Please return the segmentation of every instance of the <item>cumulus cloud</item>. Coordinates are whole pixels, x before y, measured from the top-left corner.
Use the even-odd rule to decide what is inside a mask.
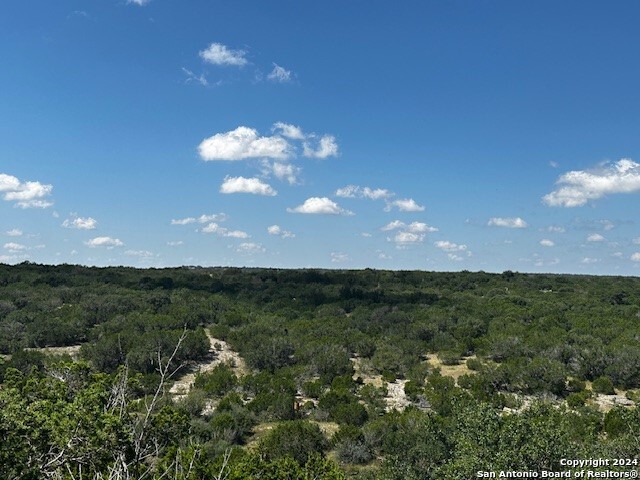
[[[416,233],[407,231],[401,231],[396,233],[394,237],[387,238],[388,240],[394,242],[397,248],[403,248],[407,246],[423,242],[425,237],[425,234]]]
[[[419,222],[414,222],[407,224],[399,220],[395,220],[386,225],[381,228],[382,231],[389,231],[397,229],[402,229],[409,232],[414,233],[428,233],[437,232],[438,228],[430,226],[425,223]]]
[[[247,193],[259,195],[272,196],[277,195],[277,191],[272,188],[271,186],[257,178],[246,178],[241,176],[239,177],[225,177],[224,181],[220,188],[220,193],[226,194],[239,193]]]
[[[203,140],[198,147],[200,157],[206,161],[235,161],[253,158],[269,158],[279,160],[287,160],[292,154],[292,146],[281,136],[260,137],[256,130],[248,127],[241,126],[232,131],[216,134]]]
[[[98,222],[90,216],[85,218],[81,217],[75,217],[72,219],[66,219],[62,224],[63,227],[68,228],[78,229],[85,230],[91,230],[96,228]]]
[[[571,171],[560,176],[556,183],[559,188],[544,196],[542,200],[547,206],[575,207],[582,206],[590,201],[599,199],[610,194],[640,192],[640,164],[628,159],[622,159],[614,163],[605,163],[594,169]]]
[[[548,239],[543,239],[539,241],[539,243],[540,245],[546,247],[551,247],[555,246],[555,244],[552,240]]]
[[[303,140],[307,138],[303,131],[300,127],[289,124],[282,122],[277,122],[272,126],[272,131],[281,133],[280,135],[293,140]]]
[[[216,223],[210,223],[202,229],[202,233],[212,233],[217,235],[221,237],[234,238],[245,239],[250,237],[246,232],[238,230],[231,230],[221,226]]]
[[[631,258],[632,261],[636,262],[640,262],[640,252],[635,252],[637,253],[633,253],[630,258]]]
[[[92,239],[85,242],[85,244],[92,248],[99,247],[105,247],[109,248],[118,247],[124,246],[124,243],[119,239],[106,236],[102,236],[100,237],[96,237]]]
[[[50,196],[53,189],[53,185],[46,185],[39,182],[29,181],[23,182],[14,176],[6,174],[0,174],[0,193],[3,193],[3,200],[11,202],[15,202],[15,206],[22,208],[48,208],[54,204],[45,198]]]
[[[10,253],[21,253],[29,249],[30,248],[26,246],[15,242],[4,243],[4,249],[5,249]]]
[[[304,203],[294,208],[288,208],[287,211],[291,213],[312,214],[341,215],[353,215],[353,212],[343,209],[336,203],[326,197],[312,197],[307,199]]]
[[[335,137],[331,135],[323,135],[317,143],[315,149],[308,140],[303,145],[303,155],[306,157],[323,159],[332,156],[338,156],[338,146]]]
[[[236,252],[249,255],[263,253],[267,251],[262,245],[258,243],[248,242],[243,242],[236,248]]]
[[[394,208],[396,208],[400,211],[409,212],[420,212],[425,210],[425,207],[420,205],[412,199],[410,198],[408,199],[400,199],[390,202],[388,202],[386,208],[385,206],[385,211],[390,211]]]
[[[605,237],[599,234],[592,234],[587,237],[587,241],[590,242],[603,242],[605,239]]]
[[[286,70],[286,69],[280,66],[273,62],[273,70],[267,75],[267,79],[273,82],[280,83],[286,83],[290,82],[292,78],[292,74],[290,70]]]
[[[249,63],[245,57],[247,52],[243,50],[233,50],[220,43],[211,43],[206,49],[199,52],[200,57],[206,62],[219,66],[236,66],[241,67]]]
[[[383,199],[387,199],[395,195],[388,190],[379,188],[374,189],[369,187],[362,187],[354,185],[348,185],[337,190],[335,194],[336,196],[344,198],[365,198],[373,200]]]
[[[453,242],[447,241],[438,241],[434,243],[436,247],[446,252],[458,252],[467,251],[468,249],[467,245],[463,244],[457,244]]]
[[[267,228],[267,230],[268,234],[276,236],[279,236],[284,239],[287,238],[292,238],[296,235],[289,231],[283,229],[278,225],[272,225]]]
[[[528,225],[522,218],[518,217],[502,218],[504,217],[491,217],[487,224],[489,226],[518,229],[522,228],[526,228]]]
[[[261,164],[262,166],[262,173],[266,176],[274,175],[279,181],[286,181],[291,185],[298,183],[298,179],[301,169],[293,164],[278,162],[277,161],[271,162],[267,160],[263,160]]]
[[[180,219],[171,219],[171,225],[184,225],[196,223],[205,224],[205,223],[225,221],[229,218],[225,213],[220,213],[218,214],[212,214],[208,215],[204,214],[197,218],[193,217],[188,217]]]
[[[15,228],[6,232],[7,237],[8,236],[15,237],[21,236],[23,235],[23,231],[19,229]]]

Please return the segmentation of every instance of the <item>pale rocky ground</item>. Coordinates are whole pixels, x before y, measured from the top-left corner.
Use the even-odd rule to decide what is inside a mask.
[[[241,376],[247,373],[248,369],[244,360],[237,352],[233,351],[225,341],[212,337],[209,331],[205,330],[210,343],[209,358],[196,364],[189,372],[176,379],[169,392],[175,399],[180,399],[185,397],[194,385],[195,379],[198,373],[205,373],[214,369],[217,365],[225,363],[230,365],[236,375]]]

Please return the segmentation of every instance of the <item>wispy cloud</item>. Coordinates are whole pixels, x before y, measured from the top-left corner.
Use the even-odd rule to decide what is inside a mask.
[[[127,0],[127,4],[134,4],[138,6],[144,6],[149,4],[151,0]]]
[[[272,188],[271,186],[257,178],[246,178],[241,176],[239,177],[225,177],[224,181],[220,188],[220,193],[226,194],[239,193],[248,193],[257,195],[272,196],[277,195],[277,191]]]
[[[588,242],[601,242],[605,241],[605,237],[599,234],[595,233],[588,236],[587,239]]]
[[[546,247],[551,247],[555,246],[555,244],[552,240],[548,239],[543,239],[539,241],[539,243],[540,245]]]
[[[292,72],[280,66],[273,62],[273,70],[267,75],[267,79],[273,82],[278,83],[289,83],[292,79]]]
[[[630,259],[635,262],[640,262],[640,252],[636,252],[631,255]]]
[[[0,174],[0,193],[4,193],[3,198],[5,201],[14,202],[16,207],[25,208],[48,208],[54,204],[46,199],[50,196],[53,189],[53,185],[46,185],[39,182],[30,181],[22,182],[15,176],[4,174]]]
[[[407,224],[399,220],[396,220],[389,223],[381,228],[382,231],[389,231],[393,230],[400,229],[413,233],[428,233],[437,232],[438,228],[430,226],[425,223],[419,222],[414,222]]]
[[[236,248],[236,252],[247,255],[252,255],[256,254],[265,253],[266,249],[259,243],[247,242],[242,243]]]
[[[312,214],[339,215],[353,215],[353,213],[338,206],[338,204],[326,197],[312,197],[307,199],[304,203],[294,208],[288,208],[287,211],[291,213]]]
[[[365,198],[373,200],[383,199],[387,199],[394,196],[395,194],[386,189],[378,188],[362,187],[354,185],[349,185],[338,189],[335,193],[336,196],[344,198]]]
[[[199,52],[200,57],[205,61],[214,65],[221,66],[236,66],[241,67],[247,65],[248,61],[245,57],[247,53],[246,51],[240,49],[236,50],[231,49],[220,43],[211,43],[206,49]]]
[[[305,140],[306,136],[303,131],[300,127],[282,122],[277,122],[273,125],[272,130],[274,132],[279,132],[283,136],[290,139],[295,140]]]
[[[284,239],[289,238],[294,238],[295,236],[296,235],[291,232],[283,229],[278,225],[272,225],[267,228],[268,235],[269,234],[270,235],[279,236]]]
[[[508,228],[519,229],[528,227],[528,224],[522,218],[518,217],[507,217],[509,218],[501,217],[491,217],[486,225],[490,226]]]
[[[203,224],[213,222],[217,222],[226,221],[229,217],[223,213],[217,214],[204,214],[198,217],[188,217],[180,219],[171,219],[171,225],[185,225],[197,223]]]
[[[582,206],[590,201],[599,199],[610,194],[640,192],[640,164],[628,159],[622,159],[614,163],[605,163],[594,169],[570,171],[560,176],[556,183],[559,187],[552,192],[544,196],[542,200],[547,206],[575,207]]]
[[[184,83],[196,83],[206,87],[210,84],[204,74],[197,75],[193,72],[183,67],[182,70],[187,77]]]
[[[243,231],[237,230],[230,230],[214,222],[209,224],[203,228],[200,232],[209,234],[210,233],[215,234],[221,237],[244,239],[251,237],[250,235]]]
[[[15,228],[6,232],[6,235],[9,236],[14,237],[18,237],[23,235],[23,231],[19,229]]]
[[[420,205],[414,200],[411,198],[407,199],[400,199],[388,202],[386,208],[385,206],[385,211],[390,211],[394,208],[396,208],[400,211],[407,212],[421,212],[425,210],[424,206]]]
[[[25,245],[14,242],[9,242],[4,244],[4,249],[5,249],[10,253],[21,253],[30,249],[26,246]]]
[[[268,176],[274,175],[279,181],[286,181],[291,185],[297,184],[301,169],[293,164],[280,162],[276,161],[272,162],[264,159],[261,163],[263,175]]]
[[[331,262],[334,263],[343,263],[349,261],[350,259],[348,255],[344,253],[340,252],[331,252],[330,256],[331,258]]]

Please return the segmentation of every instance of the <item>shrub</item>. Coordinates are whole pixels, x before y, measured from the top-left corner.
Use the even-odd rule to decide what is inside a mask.
[[[606,376],[602,376],[593,381],[592,387],[594,392],[603,394],[608,395],[612,395],[616,393],[614,389],[613,384],[610,378]]]

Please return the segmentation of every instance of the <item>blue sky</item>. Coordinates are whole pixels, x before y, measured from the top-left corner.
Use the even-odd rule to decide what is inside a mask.
[[[0,23],[0,261],[134,266],[221,265],[252,266],[556,272],[637,275],[640,271],[640,70],[637,2],[389,1],[367,0],[315,2],[285,1],[70,0],[40,1],[7,0]]]

